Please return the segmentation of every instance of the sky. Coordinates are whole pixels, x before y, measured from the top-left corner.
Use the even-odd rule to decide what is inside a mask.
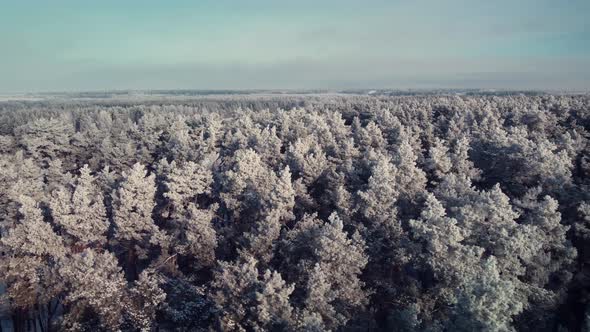
[[[309,0],[291,1],[269,0],[208,0],[196,1],[174,0],[112,0],[90,1],[68,0],[0,0],[0,93],[143,89],[269,89],[476,88],[590,90],[590,0],[406,0]]]

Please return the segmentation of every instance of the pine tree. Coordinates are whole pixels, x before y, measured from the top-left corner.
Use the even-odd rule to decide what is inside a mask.
[[[315,246],[316,264],[311,272],[306,286],[307,294],[303,313],[317,313],[322,317],[323,325],[327,330],[335,329],[345,324],[360,310],[362,310],[367,303],[369,293],[364,290],[364,284],[359,278],[368,260],[364,251],[365,245],[363,240],[357,232],[349,239],[343,229],[343,222],[336,214],[332,214],[326,224],[321,227],[315,240]]]
[[[65,252],[62,240],[53,230],[50,224],[44,221],[43,215],[36,202],[31,198],[27,196],[19,196],[20,209],[19,207],[20,220],[16,227],[10,230],[7,236],[1,239],[3,245],[10,249],[15,255],[26,255],[42,257],[52,257],[56,258],[63,257]]]
[[[360,209],[364,217],[371,222],[379,226],[380,230],[384,231],[388,235],[393,236],[397,234],[401,231],[401,226],[397,220],[397,209],[396,204],[400,193],[397,181],[398,175],[398,170],[389,157],[383,155],[379,155],[371,171],[371,176],[366,187],[366,190],[358,192]]]
[[[289,146],[287,153],[287,158],[290,168],[293,172],[296,178],[302,178],[303,183],[307,186],[311,186],[328,168],[328,161],[322,147],[311,137],[304,138],[299,138]]]
[[[187,208],[188,204],[192,203],[196,203],[197,196],[211,192],[210,188],[213,182],[213,176],[210,168],[205,167],[207,163],[198,164],[190,161],[180,165],[173,161],[170,167],[170,171],[166,176],[166,183],[167,191],[164,195],[171,203],[173,208],[178,214],[182,215],[183,210]]]
[[[540,193],[540,188],[531,190],[520,200],[516,200],[515,205],[520,211],[523,217],[522,222],[527,225],[534,227],[534,241],[540,243],[541,249],[531,257],[532,258],[524,263],[527,265],[527,281],[541,287],[549,283],[550,277],[556,277],[555,273],[561,274],[560,282],[564,283],[569,281],[568,272],[558,273],[562,269],[572,263],[576,257],[576,251],[566,236],[567,232],[570,227],[562,224],[561,212],[558,212],[559,205],[558,201],[547,195],[543,197],[538,197]],[[554,283],[558,280],[553,279]]]
[[[483,270],[481,274],[467,279],[463,287],[459,288],[458,302],[454,318],[450,323],[449,329],[459,331],[515,331],[512,325],[513,318],[523,310],[523,303],[519,301],[516,292],[516,287],[509,281],[507,281],[500,277],[499,271],[493,258],[489,258],[483,265]]]
[[[268,262],[272,259],[276,241],[279,237],[284,223],[294,218],[293,212],[293,208],[295,204],[295,192],[291,183],[291,175],[288,165],[280,174],[274,187],[268,195],[268,200],[267,207],[255,223],[252,230],[244,234],[244,238],[246,242],[245,249],[249,254],[254,256],[261,262]]]
[[[268,330],[272,327],[287,327],[290,322],[291,306],[288,299],[293,289],[285,283],[277,272],[266,270],[262,278],[257,267],[257,262],[252,256],[242,256],[238,262],[232,263],[222,262],[214,277],[212,297],[219,310],[219,322],[221,330],[244,330],[251,329],[257,331]]]
[[[162,282],[162,278],[156,270],[148,268],[140,273],[138,280],[135,281],[133,286],[129,291],[125,299],[127,309],[125,313],[128,319],[134,327],[142,331],[152,331],[155,326],[156,316],[157,311],[164,301],[167,296],[160,286]]]
[[[129,171],[123,173],[123,181],[117,190],[114,195],[114,208],[113,219],[115,226],[115,238],[124,248],[127,253],[125,268],[128,274],[133,280],[136,276],[136,258],[147,258],[150,249],[165,242],[165,234],[159,230],[152,218],[152,213],[155,206],[155,174],[147,175],[147,171],[144,166],[138,163],[133,166]]]
[[[46,304],[62,290],[62,284],[56,274],[60,262],[66,254],[62,239],[54,232],[50,224],[44,221],[41,211],[35,201],[27,196],[20,196],[19,201],[19,220],[16,226],[8,231],[7,235],[0,238],[0,247],[4,257],[0,262],[0,280],[7,288],[7,295],[15,308],[30,308],[39,304]]]
[[[292,322],[292,309],[289,298],[294,289],[293,285],[288,286],[279,273],[267,269],[262,277],[260,290],[256,292],[257,308],[257,314],[260,325],[266,329],[285,329],[291,326]]]
[[[54,192],[51,202],[52,215],[56,223],[61,226],[63,230],[68,236],[68,241],[70,245],[81,247],[85,247],[94,243],[98,244],[102,244],[106,242],[106,233],[109,227],[102,194],[98,189],[96,183],[96,179],[92,176],[87,164],[80,169],[80,173],[73,188],[62,187]]]
[[[167,190],[163,196],[169,200],[169,210],[166,214],[170,219],[174,250],[181,254],[196,257],[200,266],[211,266],[215,261],[215,250],[217,246],[217,235],[213,224],[219,204],[213,204],[206,208],[199,208],[199,196],[210,193],[213,177],[210,167],[206,166],[210,161],[205,161],[200,164],[192,162],[187,162],[180,166],[173,161],[169,166],[165,179],[165,183]]]
[[[410,213],[422,194],[425,190],[427,181],[425,173],[417,165],[418,156],[414,151],[409,139],[404,139],[399,146],[394,155],[393,162],[397,168],[398,174],[396,177],[396,187],[399,191],[399,205],[400,209],[403,214]]]
[[[590,239],[590,203],[584,202],[578,206],[578,212],[580,216],[580,220],[574,225],[576,234],[579,237],[583,239]]]
[[[199,209],[193,204],[188,206],[184,216],[177,221],[178,229],[181,233],[176,236],[180,237],[176,249],[181,253],[197,259],[199,265],[204,266],[213,266],[216,258],[215,253],[218,243],[217,234],[212,222],[216,218],[215,211],[218,205],[214,205],[207,209]]]
[[[38,202],[44,201],[45,197],[43,173],[42,169],[30,158],[25,158],[21,150],[12,156],[6,156],[0,159],[0,234],[6,233],[8,229],[14,226],[18,216],[19,204],[20,196],[24,195],[29,197]]]
[[[59,273],[67,286],[67,294],[65,298],[66,312],[63,323],[64,327],[73,330],[83,330],[101,328],[109,330],[118,330],[123,322],[123,315],[126,310],[124,302],[126,295],[126,282],[115,257],[109,252],[98,253],[92,249],[85,250],[68,258],[60,268]],[[99,322],[86,321],[87,317],[97,317]]]
[[[449,155],[449,149],[445,141],[438,138],[435,138],[434,144],[430,147],[429,152],[429,156],[426,161],[427,168],[432,171],[436,179],[440,179],[451,170],[453,166],[452,161]]]
[[[411,259],[414,266],[433,276],[429,291],[422,294],[414,303],[418,316],[421,320],[432,321],[441,316],[443,320],[445,312],[434,313],[433,307],[446,308],[453,305],[455,298],[453,294],[456,287],[472,276],[480,273],[479,265],[484,252],[483,248],[473,245],[464,244],[465,239],[470,235],[470,230],[460,226],[456,219],[447,216],[444,206],[432,194],[428,194],[425,204],[418,219],[409,220],[410,231],[413,240],[418,242],[421,247],[411,251]],[[401,310],[411,310],[409,306]]]
[[[44,163],[55,159],[64,157],[70,150],[69,141],[74,132],[71,120],[66,117],[45,119],[42,118],[34,120],[16,129],[16,136],[18,137],[20,145],[24,146],[28,154],[34,159]]]

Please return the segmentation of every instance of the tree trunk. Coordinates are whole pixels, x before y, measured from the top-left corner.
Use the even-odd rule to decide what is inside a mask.
[[[13,319],[13,324],[15,332],[27,332],[27,310],[22,308],[16,308],[14,311],[12,321]]]
[[[126,267],[126,272],[128,280],[132,281],[137,280],[137,256],[134,245],[130,245],[128,252],[127,250]]]

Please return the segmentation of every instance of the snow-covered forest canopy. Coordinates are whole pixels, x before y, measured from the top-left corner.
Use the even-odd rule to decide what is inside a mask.
[[[0,310],[3,328],[24,331],[78,330],[171,331],[590,331],[590,95],[357,96],[311,95],[307,96],[226,96],[215,98],[129,100],[7,101],[0,103],[0,289],[4,289]]]

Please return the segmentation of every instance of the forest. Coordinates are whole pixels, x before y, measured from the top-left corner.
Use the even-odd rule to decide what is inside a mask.
[[[0,331],[561,331],[590,331],[590,95],[512,94],[473,94],[465,95],[355,95],[349,94],[269,95],[235,95],[145,98],[50,99],[0,102]]]

